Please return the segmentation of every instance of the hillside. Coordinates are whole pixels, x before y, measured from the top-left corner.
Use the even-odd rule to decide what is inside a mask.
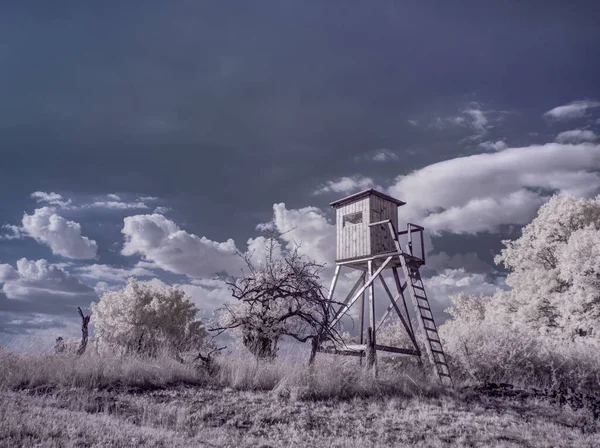
[[[574,410],[542,399],[530,398],[523,399],[495,397],[468,389],[453,392],[421,395],[314,400],[298,396],[284,388],[268,392],[181,386],[153,390],[130,388],[119,390],[88,390],[80,388],[38,388],[15,391],[5,389],[0,392],[0,446],[73,447],[140,447],[144,446],[181,447],[268,447],[290,446],[309,447],[417,446],[588,447],[600,446],[600,425],[589,409]]]

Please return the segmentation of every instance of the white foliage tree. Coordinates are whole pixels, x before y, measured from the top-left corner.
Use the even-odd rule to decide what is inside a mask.
[[[506,247],[496,258],[496,263],[502,263],[509,271],[506,282],[512,289],[498,293],[491,304],[497,310],[495,315],[535,334],[552,336],[556,338],[573,340],[582,336],[598,335],[600,323],[600,209],[600,196],[593,199],[584,199],[566,195],[556,195],[541,207],[536,218],[523,229],[521,237],[514,241],[503,241]]]
[[[196,318],[197,308],[181,289],[148,283],[139,285],[135,279],[130,278],[122,290],[105,292],[97,303],[92,304],[92,315],[91,322],[94,326],[96,335],[104,343],[118,349],[123,353],[140,353],[155,355],[161,350],[165,349],[178,354],[183,351],[201,348],[207,335],[204,325]]]
[[[453,318],[440,327],[440,336],[456,370],[468,377],[480,380],[510,380],[518,377],[525,381],[543,377],[546,384],[580,384],[596,388],[600,366],[600,358],[597,349],[600,338],[600,197],[584,199],[566,195],[555,195],[539,209],[537,217],[522,230],[522,236],[514,241],[503,241],[505,247],[495,259],[496,263],[502,263],[509,271],[506,282],[512,288],[507,291],[498,291],[493,297],[461,295],[452,297],[453,306],[447,310]]]

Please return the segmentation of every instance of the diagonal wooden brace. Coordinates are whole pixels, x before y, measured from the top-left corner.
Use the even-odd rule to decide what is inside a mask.
[[[391,256],[386,258],[382,264],[377,270],[359,290],[359,291],[355,293],[349,303],[343,305],[338,312],[338,315],[332,320],[331,327],[335,326],[341,318],[363,293],[373,282],[380,274],[383,270],[389,264],[393,257]]]

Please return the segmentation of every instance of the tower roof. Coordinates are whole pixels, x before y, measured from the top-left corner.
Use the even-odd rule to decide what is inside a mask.
[[[371,188],[366,190],[365,190],[335,201],[329,204],[333,207],[337,208],[344,205],[366,197],[373,195],[380,197],[391,202],[396,203],[399,207],[406,203],[402,201],[382,193]]]

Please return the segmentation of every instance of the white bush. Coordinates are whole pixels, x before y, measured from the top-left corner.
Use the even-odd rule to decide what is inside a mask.
[[[102,343],[119,349],[123,353],[140,353],[156,355],[158,351],[164,349],[179,352],[200,347],[208,334],[201,322],[196,319],[197,309],[183,291],[174,287],[165,287],[148,283],[141,285],[134,279],[129,279],[123,290],[105,292],[97,303],[92,304],[92,312],[91,322],[94,326],[95,333]]]

